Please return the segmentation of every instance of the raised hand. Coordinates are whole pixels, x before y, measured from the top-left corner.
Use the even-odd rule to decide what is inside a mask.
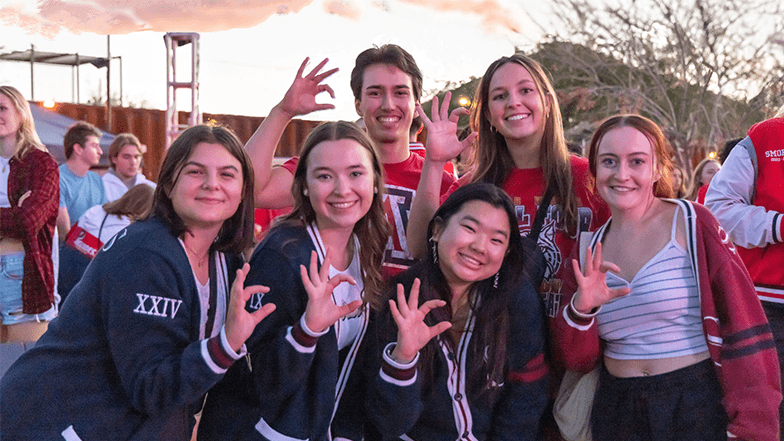
[[[448,110],[452,92],[446,92],[443,103],[439,109],[439,101],[437,96],[432,99],[431,118],[427,117],[420,104],[417,104],[417,110],[422,119],[427,130],[426,159],[435,162],[446,162],[456,157],[474,142],[479,134],[473,133],[462,141],[458,141],[457,130],[459,116],[468,114],[468,110],[463,107],[456,108],[448,115]]]
[[[253,294],[261,292],[265,293],[269,291],[268,287],[257,285],[244,287],[245,280],[250,268],[249,264],[245,263],[241,269],[237,270],[236,277],[232,285],[230,298],[225,325],[226,337],[231,348],[236,352],[238,352],[246,340],[252,333],[258,323],[259,323],[275,309],[276,305],[269,303],[265,305],[257,311],[251,312],[246,311],[245,307],[248,301]]]
[[[312,252],[311,257],[309,274],[304,265],[300,265],[302,281],[308,295],[308,300],[304,316],[306,325],[311,331],[319,333],[331,326],[341,318],[352,313],[362,305],[362,300],[357,300],[347,304],[339,306],[334,303],[331,293],[340,283],[347,282],[355,286],[356,282],[351,276],[341,274],[329,279],[329,272],[332,256],[331,248],[328,248],[325,258],[319,271],[317,264],[317,256],[315,251]]]
[[[298,70],[298,71],[293,83],[287,91],[283,99],[278,105],[282,111],[286,113],[290,118],[320,110],[332,109],[336,106],[332,104],[320,104],[315,101],[317,94],[327,91],[334,100],[334,92],[330,86],[326,84],[320,84],[329,76],[338,71],[338,67],[322,73],[319,73],[328,61],[327,57],[323,60],[311,71],[307,75],[303,76],[305,68],[309,61],[309,58],[305,58]]]
[[[606,282],[606,275],[607,271],[620,272],[619,267],[611,262],[602,261],[602,245],[600,241],[597,245],[595,254],[592,253],[591,247],[587,247],[585,261],[585,272],[580,271],[578,260],[572,260],[573,269],[578,287],[574,297],[573,304],[579,313],[587,313],[600,306],[612,299],[626,295],[631,291],[629,287],[624,287],[613,289],[608,288]]]
[[[418,301],[420,281],[417,277],[413,282],[407,303],[402,283],[397,285],[397,303],[390,299],[389,303],[392,316],[398,328],[397,343],[392,353],[393,358],[402,363],[407,363],[413,360],[418,352],[434,337],[440,334],[452,326],[450,322],[444,321],[430,327],[425,324],[424,318],[432,309],[444,306],[446,302],[439,299],[429,300],[418,307]]]

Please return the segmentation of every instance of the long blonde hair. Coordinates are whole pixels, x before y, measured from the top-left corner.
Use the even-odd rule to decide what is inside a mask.
[[[16,139],[17,143],[13,157],[20,160],[25,156],[28,151],[35,148],[48,153],[48,151],[44,146],[36,132],[35,125],[31,110],[28,102],[18,90],[11,86],[0,86],[0,93],[8,98],[13,104],[22,121],[16,135]]]
[[[471,129],[479,133],[469,166],[472,174],[471,182],[489,182],[501,187],[512,171],[514,163],[503,136],[492,127],[488,118],[490,83],[495,72],[502,66],[508,63],[517,63],[526,69],[533,78],[542,101],[549,100],[550,110],[545,118],[539,158],[545,181],[545,188],[552,187],[554,192],[554,202],[558,203],[564,214],[567,231],[574,232],[577,226],[578,202],[573,187],[570,155],[567,148],[563,131],[563,125],[557,96],[547,74],[538,62],[521,53],[516,53],[509,57],[501,57],[490,65],[482,78],[476,93],[470,117]]]

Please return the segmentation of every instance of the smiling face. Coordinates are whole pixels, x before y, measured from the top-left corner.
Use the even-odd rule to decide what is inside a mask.
[[[180,171],[170,194],[174,211],[181,217],[188,228],[202,228],[219,227],[237,211],[242,198],[243,182],[241,163],[222,145],[202,142],[197,145]]]
[[[364,122],[370,137],[377,146],[393,143],[408,143],[408,134],[415,112],[415,100],[411,77],[397,67],[387,64],[374,64],[364,70],[360,99],[354,100],[357,112]]]
[[[317,226],[321,230],[331,229],[335,228],[353,230],[354,226],[369,210],[373,200],[375,187],[373,165],[370,152],[362,145],[351,139],[342,139],[333,141],[324,141],[315,146],[309,154],[307,161],[305,190],[315,213]]]
[[[139,149],[136,145],[130,144],[124,146],[117,155],[117,156],[111,159],[112,162],[118,175],[125,179],[130,179],[136,176],[140,171],[142,155]]]
[[[491,124],[508,142],[515,140],[522,140],[533,135],[541,136],[544,130],[544,123],[545,115],[549,108],[549,104],[543,97],[534,79],[526,68],[515,62],[509,62],[497,68],[490,81],[488,98],[488,112],[486,116]]]
[[[461,208],[444,223],[434,225],[433,238],[437,243],[439,267],[447,280],[453,293],[461,293],[471,284],[491,277],[499,271],[507,251],[511,232],[507,214],[504,210],[481,200],[472,200],[463,204]]]
[[[0,94],[0,139],[4,140],[9,139],[14,142],[16,142],[16,137],[22,122],[22,118],[11,99],[3,94]]]
[[[621,126],[610,130],[602,137],[597,149],[596,162],[596,183],[599,194],[608,204],[612,210],[626,210],[648,206],[654,198],[653,185],[658,176],[651,142],[641,131],[629,126]]]

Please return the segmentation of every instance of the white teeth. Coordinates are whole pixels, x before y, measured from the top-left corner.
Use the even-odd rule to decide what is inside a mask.
[[[399,120],[399,118],[395,117],[382,117],[378,119],[383,123],[388,123],[395,122]]]
[[[510,121],[515,121],[523,119],[528,117],[528,115],[514,115],[506,119]]]
[[[467,261],[471,263],[476,265],[480,265],[481,263],[477,260],[473,258],[466,255],[463,255],[463,258]]]
[[[332,206],[336,208],[347,208],[353,205],[355,203],[353,202],[346,202],[342,203],[331,203]]]

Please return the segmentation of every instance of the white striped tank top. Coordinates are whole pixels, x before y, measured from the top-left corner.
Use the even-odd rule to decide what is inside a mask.
[[[626,286],[631,287],[631,292],[626,296],[609,301],[601,309],[597,317],[599,335],[606,342],[604,354],[613,359],[658,359],[697,354],[708,350],[703,331],[697,282],[687,252],[676,240],[676,230],[679,208],[676,208],[670,240],[657,254],[640,269],[631,282],[609,272],[606,276],[607,286],[611,289]]]

